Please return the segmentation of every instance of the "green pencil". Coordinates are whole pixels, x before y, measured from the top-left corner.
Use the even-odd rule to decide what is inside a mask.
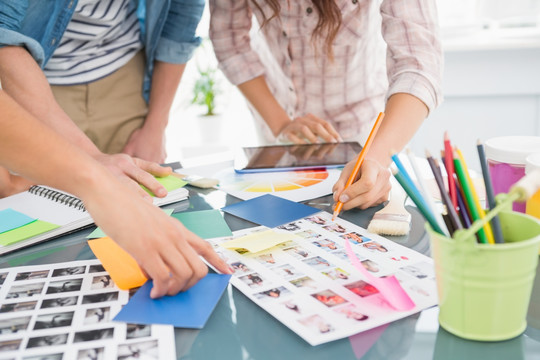
[[[433,230],[442,235],[445,236],[445,234],[438,224],[434,216],[426,206],[424,201],[418,197],[417,193],[413,190],[409,183],[398,169],[392,167],[392,172],[397,181],[398,181],[405,191],[415,204],[426,220],[430,225]]]
[[[480,215],[475,203],[470,186],[465,173],[464,167],[460,160],[456,151],[454,149],[453,155],[454,165],[454,169],[457,175],[458,179],[463,191],[471,216],[473,222],[480,219]],[[478,232],[478,236],[481,243],[488,243],[486,235],[482,227]]]

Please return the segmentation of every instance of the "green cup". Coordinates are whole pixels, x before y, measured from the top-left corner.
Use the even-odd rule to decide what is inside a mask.
[[[540,243],[540,221],[528,215],[509,211],[499,213],[505,244],[478,244],[474,236],[466,238],[451,239],[433,231],[427,224],[426,228],[430,235],[432,255],[435,264],[439,301],[439,323],[446,330],[455,335],[466,339],[485,341],[500,341],[513,338],[521,334],[526,328],[526,316],[537,266]]]

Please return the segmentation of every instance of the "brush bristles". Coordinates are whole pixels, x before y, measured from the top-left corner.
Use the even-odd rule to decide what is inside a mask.
[[[370,232],[375,233],[381,235],[391,235],[396,236],[407,235],[410,230],[410,224],[411,218],[410,214],[380,214],[376,213],[369,224],[367,230]]]

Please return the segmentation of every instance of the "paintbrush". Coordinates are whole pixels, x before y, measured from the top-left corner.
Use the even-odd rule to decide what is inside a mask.
[[[405,209],[404,205],[407,195],[395,180],[391,177],[392,187],[389,201],[384,208],[376,212],[369,224],[367,230],[370,232],[382,235],[391,235],[395,236],[406,235],[410,232],[411,214]]]

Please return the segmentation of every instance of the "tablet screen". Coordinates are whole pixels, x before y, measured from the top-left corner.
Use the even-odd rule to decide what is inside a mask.
[[[309,144],[289,145],[277,145],[257,147],[246,147],[239,149],[235,157],[234,169],[238,172],[279,171],[305,169],[317,169],[342,166],[354,158],[360,151],[362,147],[356,142],[344,142],[340,143]]]

